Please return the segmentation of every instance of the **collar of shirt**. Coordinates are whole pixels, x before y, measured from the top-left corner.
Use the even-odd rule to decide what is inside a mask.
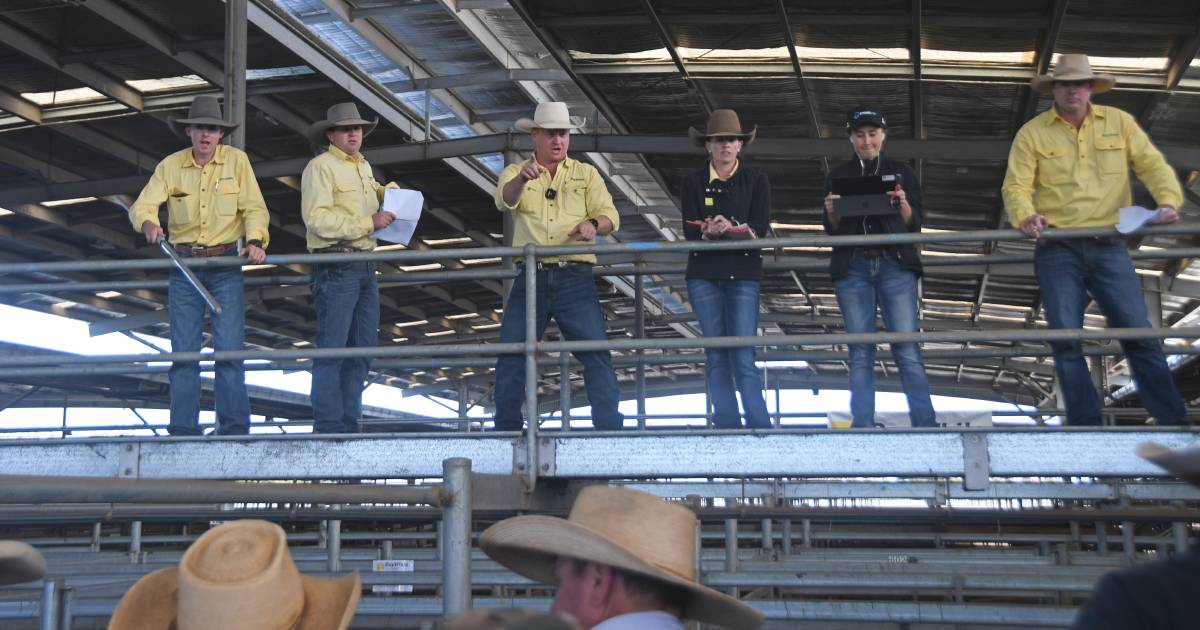
[[[331,143],[328,147],[328,152],[338,159],[340,160],[352,162],[359,162],[363,160],[363,157],[361,153],[352,156],[344,152]]]
[[[710,159],[709,166],[709,183],[716,180],[727,181],[735,175],[740,165],[740,160],[736,160],[733,168],[727,178],[721,178],[715,169],[712,161]]]
[[[649,611],[625,614],[610,618],[593,627],[592,630],[683,630],[683,623],[675,616],[663,611]]]
[[[215,148],[213,159],[208,163],[223,165],[226,159],[226,155],[229,145],[219,144]],[[186,155],[184,167],[203,168],[195,160],[194,150],[189,150]]]
[[[549,169],[539,163],[539,177],[546,176],[549,180],[552,187],[556,182],[560,182],[567,178],[571,170],[575,167],[576,161],[568,157],[565,157],[558,165],[553,176],[551,175]]]
[[[1048,111],[1052,114],[1046,119],[1046,125],[1051,126],[1060,122],[1074,128],[1074,125],[1061,116],[1058,111],[1057,106],[1053,105]],[[1088,113],[1084,117],[1085,124],[1093,118],[1105,119],[1106,115],[1103,108],[1092,103],[1089,103]]]

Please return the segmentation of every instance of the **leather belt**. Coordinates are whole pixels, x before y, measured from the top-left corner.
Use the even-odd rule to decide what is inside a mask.
[[[874,258],[884,256],[887,252],[885,248],[877,247],[856,247],[854,253],[855,256],[869,257]]]
[[[547,271],[565,268],[575,266],[594,266],[590,262],[570,260],[562,260],[558,261],[537,261],[534,266],[537,271]],[[524,260],[518,260],[517,265],[524,265]]]
[[[353,247],[346,247],[332,246],[334,247],[329,247],[312,250],[312,253],[354,253],[364,251]]]
[[[191,243],[192,244],[174,244],[173,249],[177,252],[184,255],[195,257],[210,257],[222,255],[236,247],[236,243],[231,243],[216,245],[207,245]]]

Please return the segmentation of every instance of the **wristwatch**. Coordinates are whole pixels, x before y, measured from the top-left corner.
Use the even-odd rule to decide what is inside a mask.
[[[599,224],[597,219],[593,218],[589,218],[588,221],[592,224],[594,228],[598,231],[599,227]]]
[[[263,248],[263,242],[258,239],[251,239],[246,242],[246,246],[251,246],[251,245],[255,246],[259,248]]]

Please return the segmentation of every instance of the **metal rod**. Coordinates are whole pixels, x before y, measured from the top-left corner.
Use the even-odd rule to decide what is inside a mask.
[[[1108,556],[1108,551],[1107,524],[1105,521],[1096,521],[1094,526],[1095,530],[1097,553],[1100,556]]]
[[[77,590],[74,588],[63,588],[61,591],[59,621],[59,630],[73,630],[74,613]]]
[[[164,238],[160,238],[158,244],[160,248],[170,259],[173,264],[183,275],[187,281],[200,295],[205,302],[214,313],[218,315],[222,312],[220,304],[203,285],[195,273],[184,264],[172,247]]]
[[[327,571],[333,573],[337,573],[341,572],[341,527],[342,521],[339,519],[327,519],[325,523],[325,528],[327,535]],[[336,511],[340,510],[340,505],[335,505],[330,506],[331,510]]]
[[[724,520],[725,542],[725,570],[732,573],[738,571],[738,519],[730,518]]]
[[[646,377],[645,364],[641,360],[644,354],[644,350],[636,350],[635,355],[637,359],[635,381],[637,412],[639,414],[638,429],[645,429],[646,399]],[[635,278],[635,293],[634,297],[635,311],[634,337],[639,340],[645,338],[645,275],[640,273]]]
[[[537,337],[537,298],[535,245],[528,244],[524,247],[525,319],[525,339],[522,345],[525,361],[525,410],[527,418],[526,431],[526,455],[525,486],[527,492],[532,492],[536,485],[538,470],[538,460],[537,437],[539,420],[537,394],[537,381],[538,371],[535,359],[539,341]]]
[[[443,479],[447,500],[443,505],[442,534],[444,587],[443,592],[443,615],[450,616],[472,608],[471,573],[472,494],[471,489],[471,460],[464,458],[450,458],[443,461]]]
[[[1174,549],[1174,554],[1180,554],[1185,553],[1188,547],[1187,523],[1177,521],[1172,523],[1172,533]]]
[[[130,562],[134,564],[140,564],[141,551],[142,543],[141,539],[142,533],[142,521],[136,520],[130,524],[130,537],[129,552]]]
[[[559,353],[558,357],[560,378],[559,379],[560,411],[562,427],[564,431],[571,431],[571,412],[572,398],[570,368],[570,355],[567,353]]]
[[[235,482],[199,480],[143,479],[121,479],[86,477],[55,477],[2,475],[0,479],[4,492],[0,494],[0,504],[45,503],[259,503],[368,503],[438,505],[441,500],[440,489],[425,487],[401,487],[389,485],[307,484],[252,484]]]
[[[48,579],[43,582],[40,610],[40,630],[59,630],[59,583],[58,579]]]

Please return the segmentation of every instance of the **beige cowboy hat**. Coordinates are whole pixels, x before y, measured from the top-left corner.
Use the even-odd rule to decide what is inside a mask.
[[[459,614],[436,625],[435,630],[582,630],[581,626],[568,616],[561,614],[540,612],[514,608],[494,608],[492,609],[475,609]]]
[[[237,127],[236,123],[227,121],[224,117],[217,97],[209,95],[202,95],[194,98],[191,104],[186,118],[169,119],[168,124],[174,133],[185,136],[185,127],[189,125],[210,125],[223,128],[226,132]]]
[[[690,619],[745,630],[756,628],[764,622],[761,613],[736,599],[697,582],[695,559],[695,534],[697,519],[693,512],[682,506],[639,491],[618,487],[595,485],[581,490],[567,519],[535,515],[513,517],[492,525],[481,535],[480,546],[487,555],[515,572],[542,583],[557,583],[554,568],[558,556],[602,564],[650,578],[681,589],[688,594],[683,616]]]
[[[22,583],[40,579],[46,573],[46,564],[42,555],[33,547],[22,541],[0,541],[0,586]]]
[[[523,118],[517,120],[514,124],[515,129],[522,132],[531,132],[534,128],[549,129],[579,129],[585,124],[585,117],[571,116],[565,102],[546,102],[538,104],[535,110],[533,119]]]
[[[757,126],[748,133],[744,133],[737,113],[730,109],[719,109],[712,112],[709,117],[705,132],[701,132],[693,126],[688,129],[689,136],[695,145],[703,147],[708,139],[715,137],[738,137],[746,144],[752,143],[756,136]]]
[[[362,126],[364,138],[374,130],[378,123],[378,118],[371,121],[366,120],[360,116],[357,106],[354,102],[337,103],[328,108],[325,120],[317,121],[310,126],[307,133],[308,138],[313,144],[318,146],[328,144],[326,133],[331,128],[343,126]]]
[[[1092,70],[1088,57],[1082,54],[1061,54],[1055,64],[1053,75],[1036,75],[1031,82],[1031,88],[1040,93],[1047,94],[1051,93],[1053,81],[1074,81],[1089,80],[1093,82],[1092,93],[1097,94],[1113,89],[1116,81],[1112,75],[1102,74],[1095,74]]]
[[[195,630],[217,628],[224,630],[256,630],[266,628],[297,630],[347,629],[359,603],[361,584],[358,572],[336,579],[313,578],[299,573],[289,552],[284,530],[274,523],[258,520],[238,520],[211,529],[197,539],[184,554],[178,566],[156,571],[141,578],[121,599],[110,621],[109,630]]]
[[[1200,486],[1200,447],[1172,450],[1161,444],[1154,442],[1145,442],[1138,445],[1137,450],[1138,455],[1156,464],[1171,473],[1196,486]]]

